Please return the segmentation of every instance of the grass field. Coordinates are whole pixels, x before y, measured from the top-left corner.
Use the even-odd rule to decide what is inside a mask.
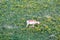
[[[60,40],[60,0],[0,0],[0,40]],[[26,20],[28,20],[31,19],[36,20],[41,22],[41,24],[39,25],[35,25],[35,28],[26,28]]]

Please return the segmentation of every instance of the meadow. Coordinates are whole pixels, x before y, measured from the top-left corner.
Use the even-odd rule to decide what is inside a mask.
[[[60,0],[0,0],[0,40],[60,40]],[[41,25],[35,25],[35,27],[33,28],[26,28],[26,21],[30,19],[35,20],[36,20],[42,23],[39,24]]]

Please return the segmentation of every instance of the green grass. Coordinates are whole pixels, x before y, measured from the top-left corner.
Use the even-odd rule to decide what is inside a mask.
[[[0,0],[0,40],[60,40],[60,0]],[[40,21],[42,23],[39,25],[35,25],[35,28],[26,28],[26,20],[30,20],[28,19],[32,19]]]

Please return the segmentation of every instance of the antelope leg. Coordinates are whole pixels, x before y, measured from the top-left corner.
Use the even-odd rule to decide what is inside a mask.
[[[34,24],[31,26],[34,27]]]
[[[26,26],[27,28],[29,24],[27,24]]]

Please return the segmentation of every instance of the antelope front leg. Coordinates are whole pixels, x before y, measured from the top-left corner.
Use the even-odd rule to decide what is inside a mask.
[[[26,26],[27,28],[29,24],[27,24]]]
[[[34,27],[34,24],[31,26]]]

